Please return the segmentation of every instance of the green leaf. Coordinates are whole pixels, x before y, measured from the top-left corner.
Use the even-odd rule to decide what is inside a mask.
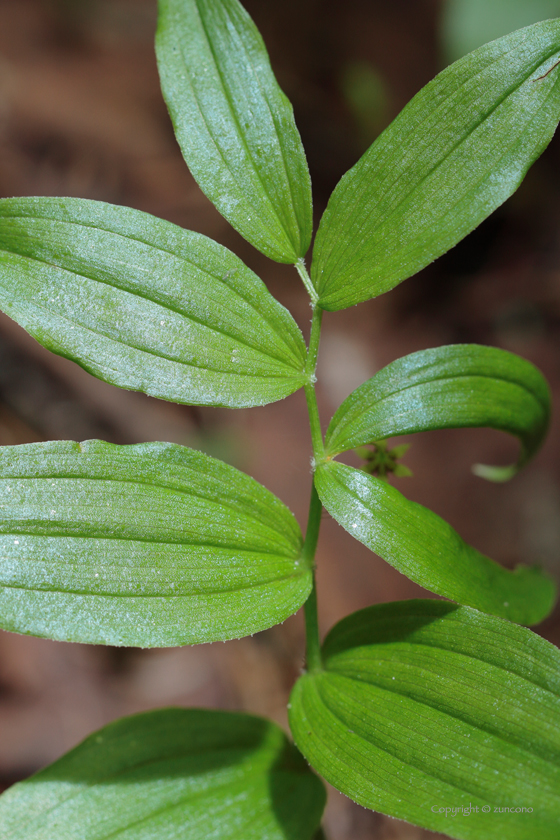
[[[0,627],[18,632],[67,641],[148,647],[183,645],[245,636],[283,621],[304,603],[311,588],[311,571],[301,558],[302,537],[293,515],[277,498],[247,475],[206,455],[172,444],[159,443],[119,446],[93,440],[82,444],[65,441],[0,448]]]
[[[560,58],[560,20],[533,25],[483,47],[444,70],[416,96],[341,181],[331,197],[316,238],[312,275],[322,309],[337,310],[382,294],[427,265],[465,237],[516,190],[527,171],[549,143],[560,117],[560,67],[555,66]]]
[[[551,580],[536,568],[519,566],[513,571],[508,571],[464,542],[454,529],[429,509],[408,500],[395,488],[373,476],[337,462],[331,461],[319,465],[315,475],[315,486],[325,508],[344,529],[407,577],[434,593],[480,610],[523,624],[536,624],[549,614],[555,599],[555,587]]]
[[[478,474],[500,480],[510,477],[533,456],[540,447],[547,432],[550,414],[550,392],[545,379],[533,365],[519,357],[503,350],[473,344],[446,346],[413,353],[388,365],[351,394],[335,413],[326,434],[326,452],[329,457],[376,439],[435,429],[486,426],[507,432],[520,438],[521,450],[517,465],[510,467],[475,467]]]
[[[112,384],[181,403],[235,407],[261,405],[284,397],[304,385],[305,343],[291,315],[267,291],[264,285],[235,255],[208,238],[131,209],[81,199],[19,198],[0,201],[0,307],[48,349],[75,361],[92,374]]]
[[[106,840],[117,836],[126,840],[207,840],[211,837],[223,840],[310,840],[318,824],[326,800],[324,787],[277,725],[250,715],[196,709],[163,709],[117,720],[86,739],[83,743],[31,778],[12,787],[0,797],[0,840]]]
[[[556,840],[560,835],[560,651],[530,631],[472,610],[437,601],[410,601],[371,607],[346,618],[331,631],[324,644],[324,671],[303,675],[291,695],[290,724],[298,748],[327,781],[360,804],[462,840]]]
[[[264,254],[279,262],[292,263],[304,256],[309,246],[312,228],[311,187],[305,155],[293,116],[292,107],[276,82],[262,38],[250,17],[237,0],[160,0],[156,48],[162,89],[184,158],[201,189],[236,230]]]

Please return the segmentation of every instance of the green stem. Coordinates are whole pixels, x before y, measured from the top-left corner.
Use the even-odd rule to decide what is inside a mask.
[[[306,372],[309,377],[309,381],[304,387],[309,416],[314,457],[315,461],[321,460],[324,454],[324,448],[315,389],[314,385],[321,328],[323,309],[314,306],[309,347],[306,365]]]
[[[322,670],[322,664],[318,622],[317,595],[314,567],[316,551],[321,521],[322,505],[313,483],[311,493],[307,527],[302,556],[312,572],[312,590],[304,606],[306,634],[306,666],[309,673]],[[314,306],[306,369],[310,381],[304,386],[308,408],[315,466],[316,462],[322,459],[324,452],[324,447],[314,383],[320,337],[322,317],[322,309]]]
[[[318,306],[314,306],[311,324],[311,329],[309,345],[306,364],[306,371],[310,374],[314,375],[316,369],[321,331],[322,319],[324,310]]]
[[[322,506],[313,484],[311,494],[307,529],[303,549],[303,559],[311,566],[312,582],[312,590],[304,606],[304,611],[306,635],[306,662],[307,670],[311,673],[322,669],[321,649],[318,624],[317,596],[314,566],[314,559],[318,540],[321,518]]]
[[[295,267],[298,272],[311,299],[313,305],[315,305],[319,299],[319,296],[316,291],[309,275],[306,269],[304,259],[300,258],[295,264]]]
[[[315,487],[313,483],[311,493],[308,520],[306,534],[302,552],[302,557],[310,567],[313,567],[316,549],[318,541],[322,510],[322,506]]]

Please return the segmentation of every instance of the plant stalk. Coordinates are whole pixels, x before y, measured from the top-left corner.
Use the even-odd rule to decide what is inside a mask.
[[[298,272],[311,299],[313,305],[315,305],[319,299],[319,297],[315,289],[305,266],[305,262],[303,258],[300,258],[295,264],[296,269]]]
[[[322,459],[324,452],[324,448],[314,382],[316,378],[315,374],[319,345],[323,310],[315,305],[313,312],[311,331],[306,366],[306,372],[309,377],[309,381],[304,387],[309,416],[315,466],[317,461]]]
[[[303,549],[303,558],[311,570],[312,578],[312,590],[304,606],[306,637],[306,668],[311,673],[322,670],[321,648],[319,635],[316,582],[315,577],[315,557],[321,521],[322,505],[313,482],[311,493],[307,529]],[[308,409],[313,450],[313,464],[314,470],[318,460],[323,459],[324,447],[314,383],[320,337],[322,317],[322,309],[314,305],[306,369],[310,381],[304,386]]]
[[[317,596],[314,563],[315,553],[317,545],[321,520],[322,506],[313,484],[311,494],[307,529],[303,549],[303,559],[311,566],[312,582],[312,590],[304,606],[304,610],[306,637],[306,670],[311,673],[322,670],[321,648],[319,635],[317,601]]]

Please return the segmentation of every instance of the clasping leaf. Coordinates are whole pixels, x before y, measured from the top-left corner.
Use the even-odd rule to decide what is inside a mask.
[[[467,608],[431,600],[385,604],[369,608],[343,619],[329,634],[323,646],[324,669],[302,676],[291,695],[290,725],[296,743],[310,763],[330,783],[362,805],[462,840],[556,840],[560,835],[560,651],[530,631]]]

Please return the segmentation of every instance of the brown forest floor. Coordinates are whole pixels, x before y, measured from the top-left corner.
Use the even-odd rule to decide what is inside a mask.
[[[212,236],[238,253],[258,273],[308,332],[309,308],[294,269],[269,263],[230,229],[200,192],[182,162],[159,91],[153,49],[156,0],[0,0],[0,195],[73,195],[133,206]],[[385,364],[413,350],[454,342],[483,342],[519,353],[537,364],[550,380],[556,405],[560,395],[560,139],[556,139],[512,200],[451,254],[380,299],[326,317],[319,372],[322,416],[326,421],[344,396]],[[153,651],[69,645],[0,632],[0,784],[6,785],[36,770],[115,717],[168,704],[239,709],[266,715],[285,725],[287,695],[302,666],[303,647],[301,614],[251,639],[210,646]],[[39,440],[103,438],[117,443],[168,440],[205,449],[248,472],[285,500],[304,526],[310,482],[310,445],[302,393],[264,408],[233,412],[176,406],[104,385],[68,361],[48,354],[6,317],[0,315],[0,445],[10,445]],[[362,152],[372,125],[358,126],[342,93],[342,79],[353,62],[368,62],[382,78],[388,102],[380,120],[391,118],[438,70],[438,0],[283,0],[247,0],[246,5],[263,32],[282,86],[293,101],[314,180],[317,220],[335,183]],[[416,436],[406,459],[415,477],[398,481],[399,490],[443,515],[470,543],[506,565],[537,561],[560,579],[560,426],[554,421],[549,440],[536,460],[509,485],[490,485],[471,475],[471,463],[504,463],[515,456],[515,444],[499,434],[480,430],[433,433]],[[320,621],[324,631],[347,613],[370,604],[426,594],[325,518],[318,554]],[[436,835],[371,813],[333,793],[327,823],[330,840],[418,840]],[[559,610],[538,629],[547,639],[560,644]]]

